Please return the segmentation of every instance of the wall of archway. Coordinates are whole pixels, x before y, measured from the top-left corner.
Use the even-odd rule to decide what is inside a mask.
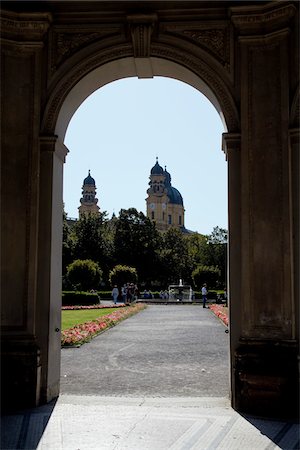
[[[138,77],[134,58],[129,57],[108,63],[95,69],[79,81],[71,90],[66,97],[60,110],[57,119],[54,134],[63,142],[67,127],[73,114],[86,98],[96,90],[111,82],[115,81],[122,78],[134,77]],[[150,62],[152,69],[152,77],[161,76],[175,79],[186,83],[198,90],[208,98],[214,106],[221,118],[225,130],[227,130],[227,126],[225,118],[221,109],[220,103],[211,89],[197,75],[178,63],[160,58],[150,57]],[[233,105],[229,113],[235,120],[228,119],[231,126],[238,127],[238,113],[235,108],[233,100],[228,93],[228,100]]]
[[[3,116],[2,151],[3,171],[2,182],[2,203],[4,207],[2,238],[5,258],[3,291],[6,296],[2,311],[4,362],[10,369],[1,380],[6,387],[4,401],[19,404],[21,395],[25,405],[51,400],[59,393],[60,311],[60,280],[62,188],[63,161],[67,150],[63,144],[67,124],[78,106],[93,90],[113,80],[127,76],[148,77],[166,75],[188,83],[206,95],[223,117],[227,132],[223,136],[223,146],[228,162],[229,218],[229,262],[232,404],[238,410],[269,415],[295,413],[298,381],[299,295],[299,125],[296,89],[299,85],[298,66],[298,4],[294,1],[266,2],[254,5],[250,2],[174,2],[149,2],[138,10],[129,2],[107,4],[99,0],[91,3],[77,2],[67,9],[59,2],[28,7],[3,1],[1,19],[3,74],[2,108],[7,113]]]

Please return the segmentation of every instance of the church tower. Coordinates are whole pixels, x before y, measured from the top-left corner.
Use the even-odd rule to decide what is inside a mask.
[[[171,176],[167,170],[161,167],[158,162],[158,158],[156,158],[156,164],[151,168],[149,187],[147,191],[148,197],[146,200],[147,206],[147,217],[156,222],[157,230],[164,231],[172,227],[178,228],[185,233],[184,218],[184,209],[182,196],[178,190],[171,185]]]
[[[98,200],[95,196],[96,194],[96,187],[94,178],[92,178],[90,174],[90,169],[88,175],[83,181],[82,192],[82,197],[80,200],[81,206],[77,209],[79,209],[79,217],[90,214],[99,215],[100,208],[97,206]]]

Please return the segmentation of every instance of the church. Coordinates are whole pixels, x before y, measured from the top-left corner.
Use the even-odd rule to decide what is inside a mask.
[[[185,228],[184,221],[184,208],[182,196],[178,190],[172,186],[170,173],[165,169],[159,165],[157,157],[155,165],[151,168],[149,187],[147,191],[148,196],[146,200],[146,216],[151,220],[155,222],[156,226],[159,231],[165,231],[172,227],[178,228],[183,232],[190,232]],[[98,215],[100,210],[96,196],[96,185],[95,180],[91,175],[89,169],[88,176],[83,180],[81,204],[78,209],[80,219],[83,215],[90,214]]]
[[[187,232],[184,225],[184,211],[185,213],[182,197],[180,193],[171,183],[171,174],[165,169],[162,168],[158,162],[158,158],[156,158],[156,164],[151,168],[149,187],[147,191],[148,196],[146,200],[147,208],[146,216],[156,223],[156,226],[159,231],[165,231],[172,227],[178,228],[183,232]]]

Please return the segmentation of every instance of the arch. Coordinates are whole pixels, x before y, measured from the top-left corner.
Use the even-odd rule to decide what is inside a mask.
[[[85,99],[96,90],[109,83],[124,78],[138,76],[135,59],[130,55],[131,51],[123,46],[100,52],[93,52],[94,56],[87,58],[80,58],[78,54],[71,68],[69,62],[54,77],[59,81],[51,83],[54,85],[47,102],[43,118],[41,131],[41,135],[56,135],[63,142],[68,124],[76,110]],[[239,130],[239,116],[232,93],[215,69],[204,60],[200,60],[192,55],[167,45],[155,44],[152,48],[152,54],[150,58],[141,58],[150,65],[153,76],[163,76],[173,78],[191,85],[207,97],[215,107],[220,116],[226,131],[234,132]],[[78,60],[83,61],[78,64]]]

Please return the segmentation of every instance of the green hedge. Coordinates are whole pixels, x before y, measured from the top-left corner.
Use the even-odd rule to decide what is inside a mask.
[[[63,291],[62,296],[62,306],[92,305],[97,304],[99,303],[99,299],[98,294],[94,293],[85,292],[71,291]]]
[[[100,297],[100,299],[107,300],[112,300],[112,290],[108,290],[110,291],[98,291],[98,293]]]

